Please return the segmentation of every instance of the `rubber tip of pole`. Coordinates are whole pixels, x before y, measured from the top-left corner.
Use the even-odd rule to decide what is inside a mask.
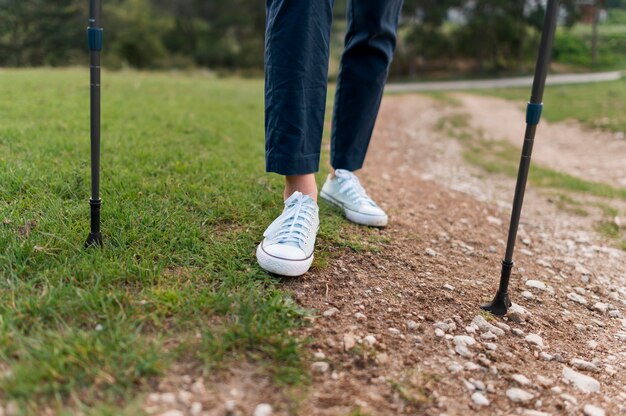
[[[87,248],[95,248],[93,247],[102,248],[103,246],[103,241],[101,233],[90,233],[84,245],[86,249]]]
[[[483,305],[480,308],[485,311],[497,316],[503,316],[507,314],[509,308],[512,304],[509,297],[507,293],[502,293],[498,291],[491,302]]]

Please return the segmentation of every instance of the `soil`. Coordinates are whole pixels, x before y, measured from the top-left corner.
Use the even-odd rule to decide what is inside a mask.
[[[511,293],[518,310],[501,319],[480,313],[479,305],[491,299],[497,285],[515,179],[487,174],[463,161],[461,144],[436,127],[441,117],[461,112],[469,114],[472,127],[519,144],[523,134],[523,112],[514,104],[498,99],[460,95],[461,107],[417,95],[385,96],[362,181],[368,191],[391,214],[390,226],[378,231],[360,231],[364,240],[379,240],[374,251],[341,250],[328,267],[285,282],[285,287],[303,307],[320,311],[298,335],[311,338],[312,383],[299,391],[283,390],[271,384],[250,364],[231,369],[228,375],[201,378],[194,368],[179,368],[161,382],[158,391],[146,397],[144,409],[151,414],[165,414],[250,415],[261,402],[271,404],[274,414],[327,415],[366,414],[376,415],[547,414],[582,414],[586,405],[594,405],[611,415],[626,411],[626,254],[596,232],[593,225],[602,218],[602,210],[591,208],[587,217],[559,209],[545,190],[529,188],[518,239]],[[535,160],[555,169],[617,185],[626,177],[626,142],[610,144],[609,134],[587,130],[574,123],[542,123],[539,129]],[[577,367],[576,371],[599,382],[600,392],[585,393],[563,377],[564,369]],[[525,339],[531,333],[541,337],[542,348]],[[497,326],[488,331],[483,322]],[[513,398],[516,389],[526,392]]]

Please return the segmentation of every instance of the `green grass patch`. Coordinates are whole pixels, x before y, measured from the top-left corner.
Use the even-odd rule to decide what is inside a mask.
[[[546,88],[544,99],[544,108],[543,115],[550,121],[561,121],[569,119],[574,119],[590,127],[599,128],[619,132],[626,132],[626,78],[616,81],[578,85],[556,86]],[[525,103],[528,99],[529,89],[501,89],[481,92],[480,94],[496,96]]]
[[[282,209],[282,178],[264,173],[263,84],[259,80],[217,79],[200,75],[125,72],[103,73],[102,180],[104,250],[83,250],[89,224],[89,104],[88,69],[66,70],[1,70],[0,136],[0,350],[0,401],[13,400],[34,414],[39,406],[115,409],[121,409],[155,377],[166,372],[170,364],[182,358],[193,360],[208,372],[235,360],[254,360],[280,383],[296,383],[307,378],[301,356],[302,341],[290,334],[306,314],[280,288],[281,280],[268,275],[256,265],[254,251],[264,229]],[[336,212],[324,207],[318,259],[314,267],[322,267],[332,251],[348,247],[368,249]]]

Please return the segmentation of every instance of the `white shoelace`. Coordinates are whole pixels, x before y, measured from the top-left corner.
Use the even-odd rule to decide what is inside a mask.
[[[354,203],[358,205],[365,203],[369,204],[372,206],[376,206],[376,204],[367,194],[365,190],[362,186],[357,176],[348,171],[338,169],[335,173],[340,182],[339,192],[344,194],[351,198]]]
[[[267,236],[271,241],[282,244],[287,244],[292,243],[299,246],[304,245],[308,245],[308,241],[314,224],[314,216],[316,212],[315,206],[311,202],[310,197],[301,194],[289,201],[283,213],[277,218],[275,222],[278,228],[271,236]]]

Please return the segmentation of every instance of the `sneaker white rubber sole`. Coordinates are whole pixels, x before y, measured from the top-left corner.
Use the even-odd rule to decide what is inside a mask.
[[[343,209],[345,217],[350,221],[360,225],[370,226],[377,227],[385,227],[388,223],[388,215],[379,216],[381,215],[371,215],[360,213],[356,211],[350,209],[344,206],[344,204],[334,198],[323,191],[320,192],[320,197],[329,203]]]
[[[292,277],[297,277],[305,274],[310,268],[314,258],[313,254],[308,258],[301,260],[291,260],[273,256],[266,252],[263,248],[263,243],[262,242],[257,246],[256,255],[257,261],[261,268],[268,272],[283,276]]]

